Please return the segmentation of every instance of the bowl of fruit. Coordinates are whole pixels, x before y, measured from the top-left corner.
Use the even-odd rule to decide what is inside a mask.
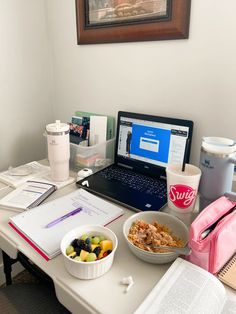
[[[85,225],[76,228],[67,233],[63,238],[61,242],[61,251],[63,256],[65,267],[70,274],[80,279],[93,279],[101,276],[107,272],[111,268],[113,261],[115,252],[117,248],[118,242],[116,235],[108,228],[98,225]]]

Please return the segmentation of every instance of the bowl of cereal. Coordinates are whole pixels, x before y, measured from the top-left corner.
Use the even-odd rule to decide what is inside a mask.
[[[63,257],[65,267],[70,274],[80,279],[93,279],[101,276],[107,272],[112,266],[115,252],[117,248],[118,242],[117,238],[114,232],[109,229],[109,228],[98,225],[85,225],[76,228],[68,232],[63,238],[61,242],[61,250]]]
[[[164,247],[168,246],[177,247],[184,247],[188,242],[188,236],[189,232],[187,226],[178,218],[168,213],[149,211],[148,211],[135,214],[129,217],[125,222],[123,226],[123,234],[128,245],[132,253],[142,260],[150,263],[159,264],[167,263],[175,260],[179,255],[178,253],[169,251],[165,249],[160,249],[159,247]]]

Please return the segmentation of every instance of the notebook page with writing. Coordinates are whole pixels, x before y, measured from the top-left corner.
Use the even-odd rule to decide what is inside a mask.
[[[232,258],[228,261],[218,274],[218,278],[224,283],[236,290],[236,254],[234,254]]]
[[[106,225],[123,214],[123,209],[104,200],[82,189],[79,189],[75,191],[48,203],[39,206],[10,218],[9,225],[35,249],[46,259],[52,258],[60,253],[60,243],[63,236],[69,231],[78,226],[88,224],[93,224]],[[49,223],[69,213],[79,207],[82,207],[82,211],[75,215],[69,217],[50,228],[45,228]]]

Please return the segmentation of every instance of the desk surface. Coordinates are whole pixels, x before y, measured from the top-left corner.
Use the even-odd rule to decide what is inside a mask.
[[[39,255],[22,239],[8,226],[8,218],[18,213],[1,209],[0,222],[0,247],[11,257],[16,259],[17,249],[24,254],[53,279],[55,286],[57,296],[61,303],[68,308],[71,312],[84,314],[87,313],[111,313],[128,314],[133,312],[137,308],[168,269],[171,264],[157,265],[146,263],[140,260],[133,255],[128,248],[122,233],[122,227],[125,220],[135,212],[125,209],[125,215],[108,225],[117,235],[119,243],[112,267],[108,273],[101,277],[93,280],[80,280],[72,276],[64,269],[62,254],[47,262]],[[124,286],[120,284],[122,277],[133,276],[134,284],[128,293],[124,293]],[[75,184],[73,184],[56,192],[49,197],[48,200],[64,195],[76,189]],[[191,215],[185,215],[179,218],[185,218],[184,222],[188,225],[194,217]],[[227,292],[236,299],[236,294],[231,289],[227,288]],[[164,211],[168,211],[167,207]]]

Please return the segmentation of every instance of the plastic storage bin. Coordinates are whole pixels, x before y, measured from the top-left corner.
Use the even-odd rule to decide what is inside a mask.
[[[84,146],[71,143],[70,144],[70,168],[73,170],[77,170],[86,167],[96,167],[105,166],[113,162],[114,158],[114,153],[115,139],[111,139],[107,141],[102,143],[91,146]]]

